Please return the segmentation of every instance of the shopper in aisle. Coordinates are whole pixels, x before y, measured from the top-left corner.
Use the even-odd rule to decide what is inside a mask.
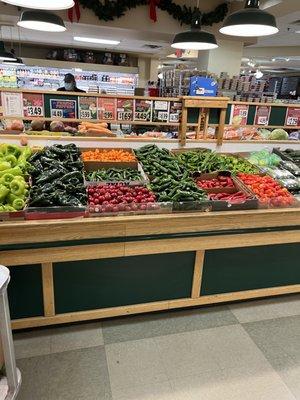
[[[84,92],[85,94],[85,91],[80,89],[77,87],[75,78],[73,74],[69,73],[67,73],[64,78],[64,86],[57,89],[58,91],[62,91],[79,92]]]

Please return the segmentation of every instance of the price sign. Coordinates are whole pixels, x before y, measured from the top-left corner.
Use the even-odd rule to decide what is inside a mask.
[[[4,117],[8,116],[21,117],[23,116],[22,94],[17,92],[2,92],[2,99],[3,115]]]
[[[116,99],[112,98],[98,98],[97,100],[98,114],[98,119],[103,120],[115,120],[116,118]]]
[[[80,96],[78,101],[79,107],[79,118],[82,119],[97,119],[97,98],[95,97]]]
[[[36,106],[26,106],[28,107],[24,108],[24,116],[41,116],[43,115],[43,111],[42,107]]]
[[[169,111],[169,122],[172,123],[178,123],[180,119],[182,111],[182,103],[180,102],[172,101],[170,102]]]
[[[56,118],[66,118],[75,119],[77,116],[77,104],[76,100],[58,99],[50,99],[50,113],[51,117]]]
[[[23,108],[24,116],[33,117],[44,117],[44,98],[42,94],[28,93],[23,93]]]
[[[262,105],[256,107],[256,111],[254,121],[254,125],[268,125],[269,123],[269,119],[271,110],[271,106]]]
[[[169,102],[165,101],[159,101],[155,100],[153,103],[152,120],[154,122],[168,122],[169,114]]]
[[[51,117],[59,118],[63,118],[63,110],[57,109],[51,109]]]
[[[118,111],[117,116],[117,120],[121,120],[128,121],[132,120],[132,112],[130,112]]]
[[[151,100],[137,99],[135,101],[135,105],[134,120],[139,121],[151,121],[152,102]]]
[[[231,106],[230,123],[231,124],[239,126],[242,125],[246,125],[247,123],[248,113],[249,109],[249,105],[239,104],[235,104]]]
[[[288,126],[300,126],[300,108],[296,107],[288,107],[287,109],[286,116],[285,125]]]
[[[133,117],[133,100],[131,99],[117,99],[117,120],[122,121],[132,121]]]

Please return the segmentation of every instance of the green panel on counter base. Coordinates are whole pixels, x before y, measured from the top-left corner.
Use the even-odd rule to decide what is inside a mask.
[[[272,287],[294,284],[300,284],[300,246],[298,242],[295,244],[288,244],[227,249],[215,250],[206,251],[202,280],[201,295],[206,295]]]
[[[119,306],[180,298],[190,297],[191,291],[195,256],[194,252],[175,253],[94,260],[54,263],[55,313],[61,313]]]
[[[283,107],[275,106],[270,108],[272,109],[271,110],[269,122],[269,127],[270,125],[279,126],[284,126],[285,124],[285,119],[287,107]]]
[[[30,317],[40,316],[44,315],[43,304],[42,277],[41,266],[39,263],[34,265],[25,265],[9,267],[11,278],[8,288],[8,294],[11,318],[16,319]]]

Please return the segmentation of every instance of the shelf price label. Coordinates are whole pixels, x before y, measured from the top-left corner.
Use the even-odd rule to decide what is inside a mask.
[[[169,106],[170,102],[166,101],[162,101],[156,100],[153,102],[152,121],[155,122],[168,122],[169,116]]]
[[[231,107],[230,120],[230,124],[235,125],[244,126],[242,125],[247,125],[247,121],[249,109],[249,105],[243,104],[233,104]]]
[[[170,102],[169,111],[169,122],[172,123],[177,123],[181,120],[180,119],[182,111],[182,103],[180,102],[172,101]]]
[[[261,105],[260,107],[260,105],[256,107],[256,111],[254,121],[254,125],[268,125],[271,111],[271,106]]]
[[[288,107],[287,109],[285,123],[286,126],[300,126],[300,108],[296,107]]]
[[[120,121],[132,121],[133,117],[133,99],[117,99],[117,120]]]
[[[23,109],[24,117],[43,117],[45,116],[44,111],[44,97],[42,94],[28,93],[23,93]]]
[[[23,117],[23,108],[22,93],[14,92],[2,92],[2,100],[3,116]]]
[[[112,98],[97,98],[98,118],[98,119],[103,120],[116,120],[116,99]]]
[[[97,97],[79,96],[78,104],[79,108],[79,118],[82,119],[97,119]]]
[[[147,122],[151,121],[152,103],[152,101],[150,100],[138,99],[135,100],[135,105],[134,120],[137,121],[143,121]]]
[[[50,112],[51,118],[68,118],[73,119],[77,118],[77,104],[76,100],[60,99],[50,99]]]

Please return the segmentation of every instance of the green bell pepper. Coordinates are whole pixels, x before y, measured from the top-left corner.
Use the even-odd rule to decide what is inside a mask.
[[[25,204],[24,200],[20,198],[17,198],[13,201],[12,206],[15,210],[22,210],[24,208]]]
[[[17,196],[23,195],[26,188],[26,184],[24,180],[23,181],[19,179],[13,179],[10,183],[10,187],[11,193]]]
[[[5,186],[2,184],[0,184],[0,203],[4,202],[4,201],[10,190]]]

